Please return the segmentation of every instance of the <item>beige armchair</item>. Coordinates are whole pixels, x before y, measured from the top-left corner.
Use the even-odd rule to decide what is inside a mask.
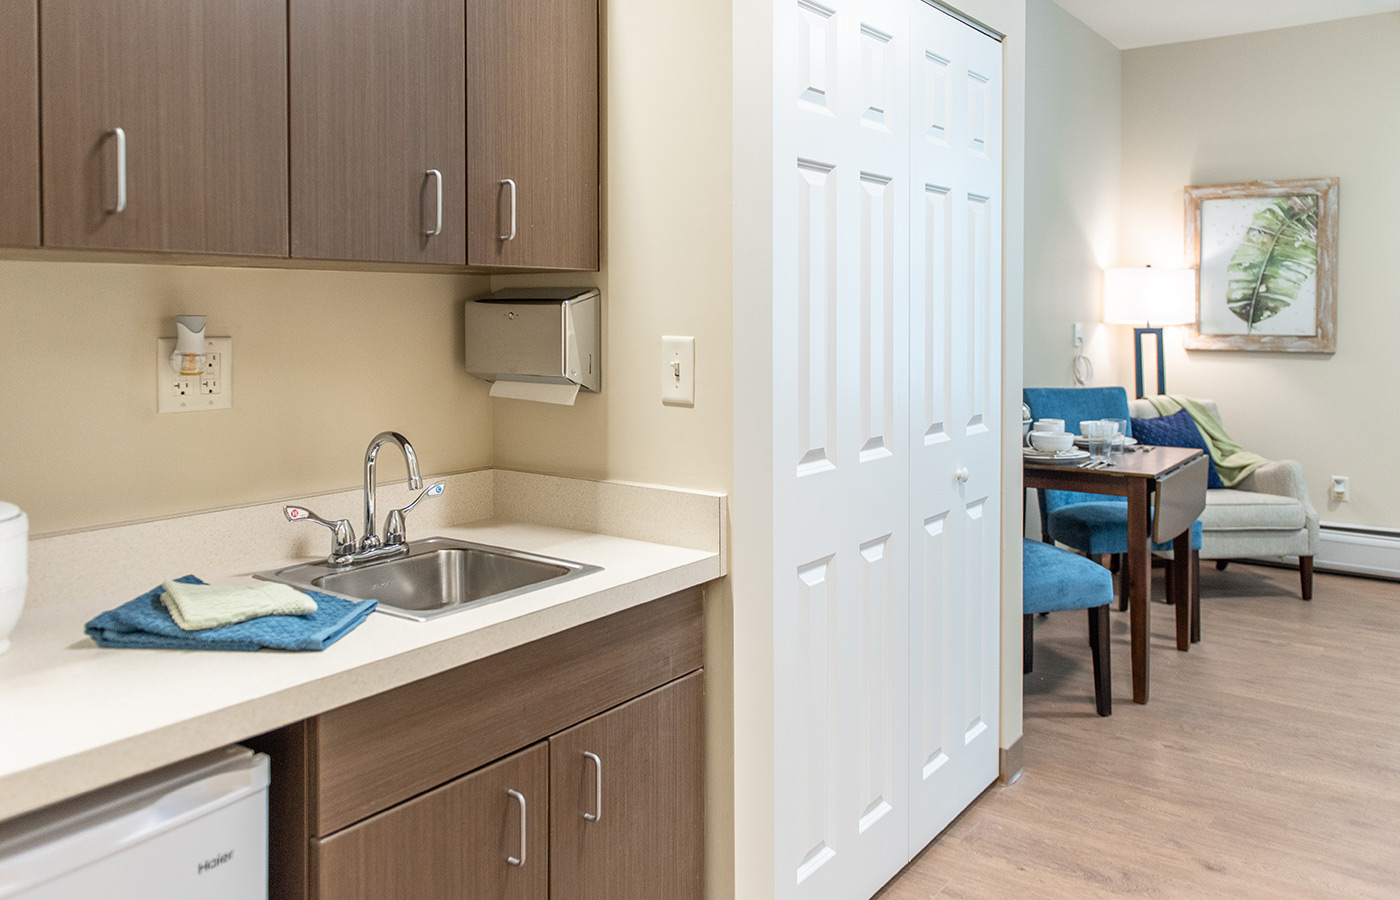
[[[1318,544],[1319,515],[1310,502],[1301,463],[1291,460],[1272,461],[1252,473],[1233,488],[1209,490],[1201,522],[1203,531],[1200,558],[1217,560],[1217,568],[1224,569],[1228,560],[1236,558],[1298,556],[1302,599],[1312,598],[1313,560]],[[1154,418],[1159,415],[1152,403],[1145,399],[1130,400],[1130,415],[1135,418]],[[1214,400],[1201,400],[1213,415],[1223,423]]]

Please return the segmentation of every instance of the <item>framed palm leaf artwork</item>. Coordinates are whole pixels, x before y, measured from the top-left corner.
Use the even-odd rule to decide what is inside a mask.
[[[1336,312],[1336,267],[1339,179],[1317,178],[1186,187],[1186,251],[1198,274],[1197,319],[1184,338],[1187,349],[1271,351],[1329,353],[1335,350]]]

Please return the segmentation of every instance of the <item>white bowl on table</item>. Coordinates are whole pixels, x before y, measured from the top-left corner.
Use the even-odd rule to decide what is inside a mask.
[[[1037,450],[1044,452],[1058,452],[1070,450],[1073,446],[1074,434],[1062,431],[1055,432],[1047,431],[1032,431],[1030,435],[1031,445]]]

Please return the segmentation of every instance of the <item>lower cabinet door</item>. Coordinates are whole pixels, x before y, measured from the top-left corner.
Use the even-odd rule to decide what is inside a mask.
[[[546,900],[549,893],[549,751],[543,742],[312,843],[318,900]]]
[[[698,900],[702,895],[703,839],[703,672],[695,672],[550,738],[551,844],[551,897],[555,900]]]

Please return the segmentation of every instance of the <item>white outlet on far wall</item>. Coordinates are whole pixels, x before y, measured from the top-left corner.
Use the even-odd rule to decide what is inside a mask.
[[[175,338],[159,338],[156,364],[158,413],[190,412],[231,408],[233,383],[232,370],[232,337],[206,337],[205,366],[199,376],[183,376],[170,366],[170,358],[175,346]]]

